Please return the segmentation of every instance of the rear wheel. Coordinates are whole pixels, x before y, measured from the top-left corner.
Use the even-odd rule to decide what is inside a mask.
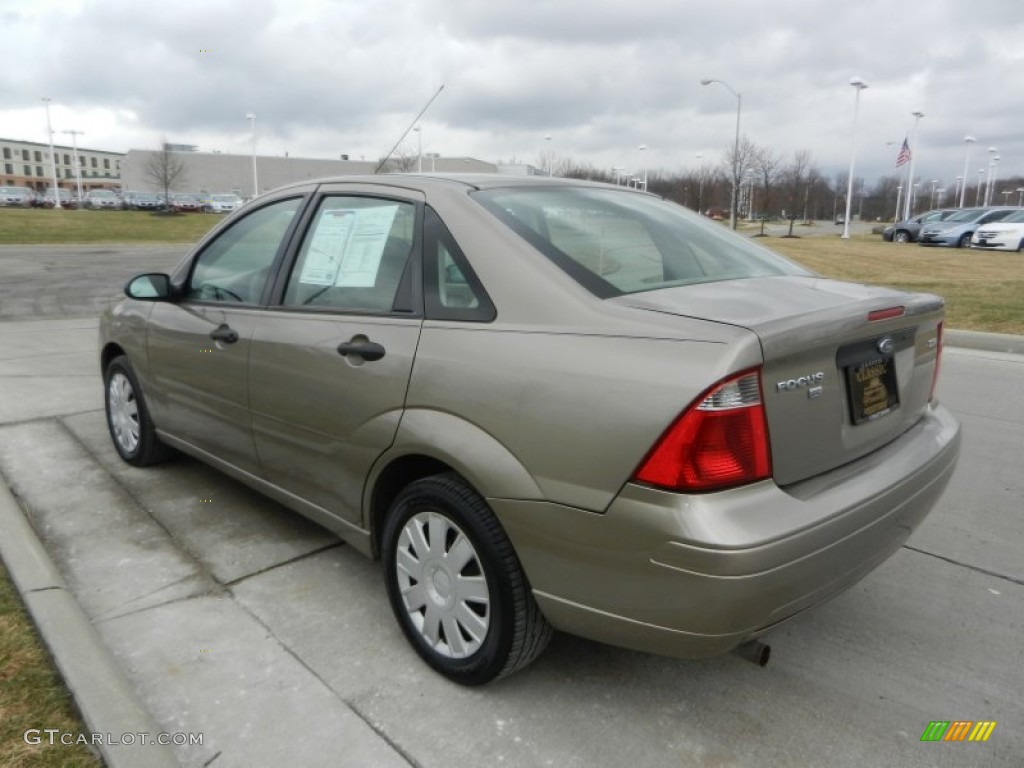
[[[460,684],[477,686],[525,667],[544,650],[553,632],[536,604],[509,539],[484,499],[453,473],[420,479],[403,490],[393,503],[383,531],[382,551],[388,597],[402,630],[419,655],[439,673]]]
[[[910,236],[908,231],[902,230],[898,230],[893,235],[893,241],[899,243],[906,243],[910,242]]]
[[[126,356],[118,356],[109,363],[105,372],[105,408],[108,427],[115,447],[122,459],[128,463],[137,466],[146,466],[165,460],[173,451],[159,440],[130,362]]]

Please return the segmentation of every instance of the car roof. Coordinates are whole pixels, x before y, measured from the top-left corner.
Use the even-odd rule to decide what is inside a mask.
[[[556,177],[522,176],[488,173],[389,173],[339,176],[312,179],[287,185],[279,189],[286,189],[314,184],[371,184],[425,191],[434,188],[449,188],[459,186],[474,190],[502,188],[571,187],[587,187],[637,192],[628,188],[607,183]]]

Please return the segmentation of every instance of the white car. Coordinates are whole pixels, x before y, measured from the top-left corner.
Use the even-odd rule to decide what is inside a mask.
[[[113,191],[101,189],[89,191],[86,195],[84,201],[84,207],[94,210],[108,209],[109,210],[120,210],[123,206],[121,200]]]
[[[241,207],[242,201],[238,195],[232,194],[217,194],[211,196],[204,205],[204,211],[208,213],[230,213]]]
[[[999,221],[984,225],[975,232],[971,242],[973,248],[1012,251],[1021,251],[1024,247],[1024,208],[1007,216]]]

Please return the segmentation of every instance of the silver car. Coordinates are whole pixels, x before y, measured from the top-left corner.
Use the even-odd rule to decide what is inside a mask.
[[[141,274],[126,285],[128,298],[102,318],[100,356],[110,434],[123,460],[135,465],[154,464],[175,448],[210,464],[329,528],[361,552],[381,560],[391,607],[411,645],[433,669],[462,684],[480,684],[523,667],[541,652],[555,629],[643,651],[693,658],[740,648],[764,662],[767,648],[757,639],[787,619],[847,589],[895,552],[938,500],[958,460],[960,425],[934,396],[942,343],[943,301],[935,296],[832,281],[811,272],[675,204],[626,188],[584,182],[489,175],[450,177],[388,175],[298,184],[264,195],[220,223],[171,274]]]

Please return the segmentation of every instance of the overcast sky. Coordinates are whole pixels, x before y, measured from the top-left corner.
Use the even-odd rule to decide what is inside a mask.
[[[806,149],[819,169],[830,175],[849,167],[855,95],[849,79],[858,75],[870,85],[861,95],[857,135],[857,174],[869,179],[893,173],[899,144],[912,133],[915,109],[924,113],[917,135],[917,174],[952,186],[966,163],[964,135],[975,135],[968,174],[974,184],[993,147],[999,148],[998,177],[1024,175],[1024,16],[1019,0],[858,0],[391,0],[0,0],[0,23],[5,51],[0,74],[0,137],[47,142],[43,96],[50,96],[55,140],[69,144],[66,129],[83,130],[79,145],[115,151],[159,146],[160,139],[244,155],[252,148],[246,114],[255,112],[259,154],[376,159],[384,155],[442,83],[445,88],[421,120],[423,151],[492,161],[536,163],[544,151],[604,168],[691,170],[700,162],[717,165],[734,138],[737,99],[721,85],[700,86],[701,78],[718,78],[742,94],[741,133],[786,157]],[[416,134],[410,134],[403,149],[415,155]]]

